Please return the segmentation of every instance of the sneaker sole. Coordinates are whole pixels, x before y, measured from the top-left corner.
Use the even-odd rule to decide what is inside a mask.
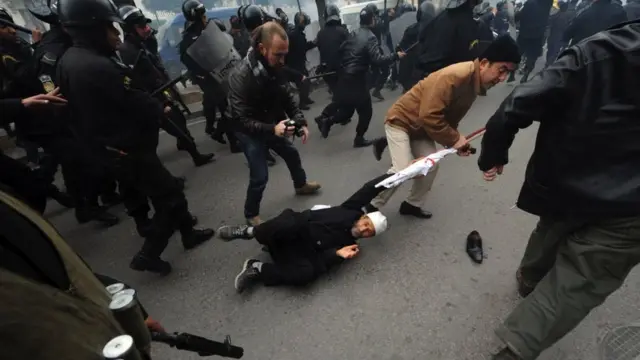
[[[239,283],[239,279],[247,270],[249,266],[251,259],[248,259],[244,262],[242,270],[235,278],[234,282],[234,286],[237,292],[239,292],[239,293],[243,291],[243,289],[240,289],[238,283]]]
[[[231,227],[227,225],[223,226],[222,226],[217,229],[216,232],[218,236],[218,238],[225,242],[229,242],[235,239],[232,239],[234,238],[229,239],[222,236],[222,231],[225,229]]]

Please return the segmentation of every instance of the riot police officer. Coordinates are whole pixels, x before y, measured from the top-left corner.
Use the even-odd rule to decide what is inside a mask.
[[[174,231],[181,230],[183,247],[190,250],[214,236],[212,229],[194,230],[186,198],[179,183],[164,166],[156,153],[159,137],[159,127],[164,116],[163,105],[146,91],[136,88],[130,68],[121,62],[117,56],[116,50],[120,43],[119,31],[114,27],[113,22],[124,24],[111,0],[65,0],[60,5],[59,12],[62,25],[73,40],[73,46],[67,50],[58,62],[58,81],[62,92],[67,99],[81,136],[90,141],[92,151],[113,167],[121,184],[138,192],[140,197],[150,198],[155,208],[153,228],[147,235],[143,246],[130,263],[131,269],[166,274],[171,271],[171,265],[160,258]]]
[[[186,0],[181,7],[185,18],[188,22],[186,26],[180,46],[180,50],[181,60],[186,67],[194,77],[194,82],[200,87],[203,92],[203,108],[206,121],[205,131],[212,136],[213,139],[224,144],[227,142],[222,138],[222,134],[225,133],[232,153],[242,152],[237,145],[237,141],[231,129],[226,114],[227,101],[225,92],[221,85],[204,69],[188,56],[185,56],[188,48],[196,41],[208,23],[205,6],[197,0]],[[216,130],[214,126],[217,111],[220,111],[221,117]]]
[[[372,116],[372,104],[367,85],[368,70],[371,65],[387,66],[405,55],[402,51],[388,55],[383,55],[378,42],[371,29],[376,25],[376,15],[371,7],[365,7],[360,13],[360,25],[342,46],[342,55],[336,91],[333,96],[333,101],[339,109],[333,119],[315,119],[318,125],[323,138],[327,138],[331,126],[336,123],[344,123],[356,110],[359,116],[355,139],[353,143],[353,147],[363,147],[368,146],[372,143],[364,138]]]
[[[294,18],[294,26],[288,29],[289,45],[289,51],[286,60],[286,64],[289,68],[307,77],[308,73],[306,66],[307,59],[306,52],[316,47],[315,43],[311,41],[307,41],[304,30],[310,23],[310,18],[305,12],[297,12]],[[309,98],[310,88],[310,83],[303,78],[294,74],[290,77],[290,81],[294,82],[299,93],[299,106],[301,110],[309,110],[309,105],[315,103]]]
[[[326,22],[324,28],[319,31],[316,38],[316,42],[320,55],[320,65],[317,71],[319,73],[324,73],[337,72],[340,66],[340,62],[341,58],[340,49],[341,44],[345,42],[349,36],[349,32],[341,23],[340,10],[336,5],[331,4],[326,7],[324,17]],[[335,74],[324,76],[323,79],[328,86],[331,93],[335,93],[338,76]],[[338,108],[336,104],[325,107],[319,118],[330,118],[334,116]]]
[[[232,15],[230,19],[231,28],[229,32],[233,39],[234,47],[241,57],[244,58],[246,55],[250,47],[250,37],[248,33],[244,27],[240,19],[237,15]]]
[[[122,61],[131,68],[134,76],[132,80],[141,88],[149,92],[154,91],[170,80],[168,75],[163,66],[160,58],[147,48],[145,41],[151,34],[151,29],[148,24],[152,21],[145,17],[141,10],[131,5],[125,5],[118,10],[124,22],[122,28],[124,32],[124,40],[119,50]],[[176,147],[180,150],[187,150],[196,166],[201,166],[212,161],[214,154],[201,154],[197,149],[195,142],[186,125],[186,119],[179,106],[172,89],[168,89],[158,94],[158,99],[164,104],[167,114],[160,126],[168,133],[176,138]]]
[[[385,99],[380,92],[389,76],[390,70],[388,64],[381,66],[375,64],[371,64],[371,83],[370,85],[373,90],[371,95],[379,100],[383,101]],[[385,31],[384,26],[384,19],[380,16],[378,7],[372,3],[365,6],[367,10],[374,14],[375,21],[375,25],[370,28],[377,40],[378,45],[380,48],[380,52],[383,53],[382,48],[382,36]]]
[[[20,136],[44,149],[52,158],[48,165],[39,167],[38,172],[45,180],[51,183],[57,170],[57,164],[61,165],[63,178],[71,199],[59,201],[70,207],[74,205],[76,218],[80,223],[96,221],[107,226],[118,224],[118,218],[108,212],[97,204],[100,183],[104,174],[104,169],[87,156],[79,140],[72,134],[66,113],[62,109],[45,113],[32,112],[15,119],[16,127]],[[0,35],[0,51],[2,58],[2,72],[9,82],[4,87],[8,93],[4,94],[19,97],[27,97],[53,91],[56,86],[54,82],[56,61],[58,56],[63,53],[70,44],[70,40],[56,23],[54,14],[44,19],[52,22],[51,29],[34,45],[35,51],[26,42]],[[56,193],[57,188],[50,184],[50,195]]]

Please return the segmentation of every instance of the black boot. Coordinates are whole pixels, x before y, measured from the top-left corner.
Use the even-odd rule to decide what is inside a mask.
[[[374,156],[378,162],[379,160],[380,162],[383,153],[388,144],[388,141],[385,136],[374,140],[373,141],[373,147],[372,145]]]
[[[194,248],[211,239],[215,234],[214,229],[192,229],[182,234],[182,240],[183,246],[185,250],[189,250]]]
[[[405,201],[401,204],[399,211],[401,215],[407,215],[412,216],[423,219],[429,219],[432,217],[432,213],[424,210],[419,207],[414,206]]]
[[[215,131],[211,134],[211,138],[217,142],[224,145],[228,143],[227,142],[224,138],[224,133],[221,129],[221,127],[219,124]]]
[[[373,143],[370,141],[365,139],[364,136],[358,135],[357,135],[354,140],[353,145],[354,148],[358,148],[370,146]]]
[[[207,154],[203,154],[199,153],[197,155],[193,156],[192,157],[195,167],[199,167],[212,162],[215,160],[215,154],[211,153]]]
[[[383,96],[381,95],[380,90],[374,90],[371,95],[373,97],[381,101],[383,101],[385,100]]]
[[[155,273],[164,276],[168,275],[172,270],[172,268],[170,264],[159,257],[151,257],[140,252],[135,255],[130,264],[130,268],[137,271],[147,271]]]
[[[145,238],[151,235],[152,229],[153,231],[152,224],[152,220],[145,214],[146,215],[142,215],[134,217],[134,221],[136,225],[136,229],[140,237]]]
[[[329,120],[330,119],[322,115],[315,118],[315,122],[316,122],[322,137],[326,139],[328,137],[331,125]]]
[[[123,201],[122,197],[116,192],[109,192],[111,193],[107,193],[100,195],[100,199],[103,206],[108,208],[109,207],[115,206],[119,204]]]
[[[51,184],[47,193],[49,197],[55,200],[61,205],[67,208],[75,208],[75,201],[72,196],[65,192],[60,191],[55,185]]]
[[[98,206],[93,206],[85,204],[81,206],[76,207],[75,215],[78,222],[82,224],[92,221],[96,221],[107,227],[113,226],[119,223],[119,218],[116,216],[110,213],[103,208]]]

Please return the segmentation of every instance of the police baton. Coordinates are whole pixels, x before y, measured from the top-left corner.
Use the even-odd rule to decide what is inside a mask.
[[[419,42],[415,42],[406,49],[399,48],[401,52],[407,53],[412,50],[418,45],[419,45]]]
[[[17,30],[28,34],[32,34],[33,32],[33,30],[16,24],[7,20],[0,18],[0,25],[11,27]]]
[[[333,72],[329,72],[306,77],[305,80],[310,80],[326,76],[333,75],[337,73],[337,71],[331,71]]]
[[[155,96],[174,86],[185,78],[186,74],[183,74],[171,80],[152,92],[150,95]]]

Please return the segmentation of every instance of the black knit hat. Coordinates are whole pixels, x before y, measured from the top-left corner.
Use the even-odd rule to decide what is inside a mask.
[[[506,34],[499,36],[492,41],[480,41],[476,46],[475,52],[479,59],[486,59],[492,62],[505,62],[520,63],[521,57],[517,44],[510,35]]]

